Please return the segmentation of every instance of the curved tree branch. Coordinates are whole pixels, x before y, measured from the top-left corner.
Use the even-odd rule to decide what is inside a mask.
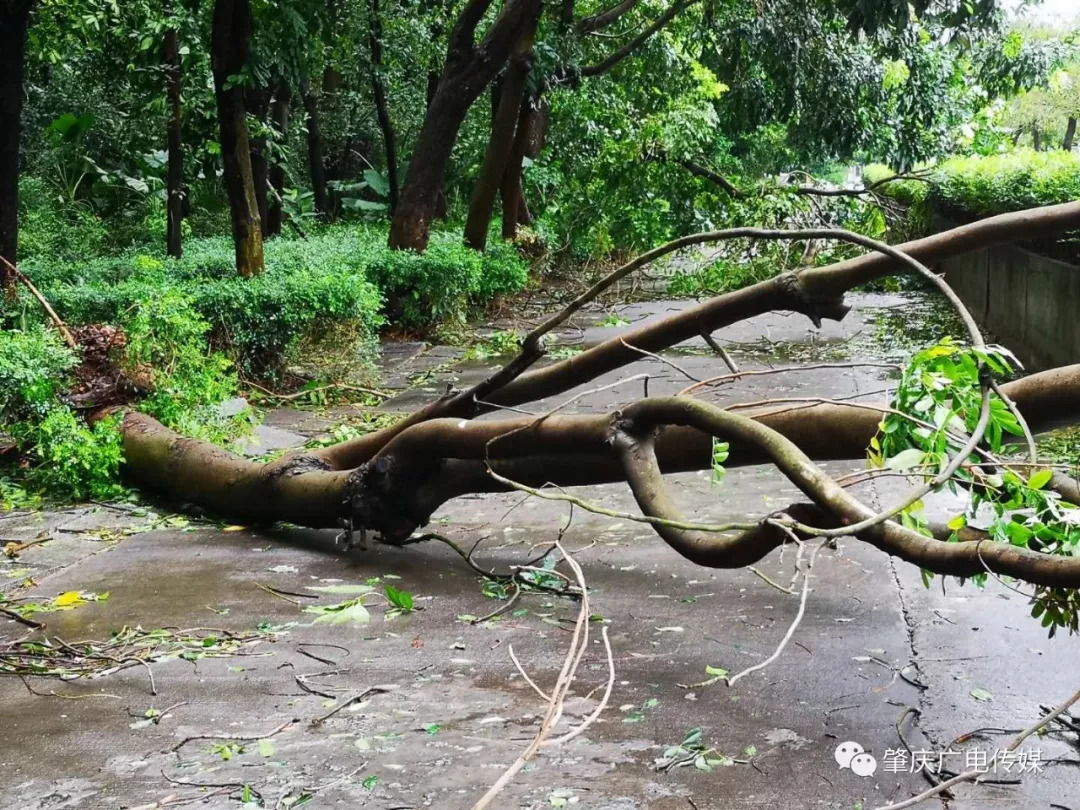
[[[632,492],[645,514],[676,521],[681,517],[666,491],[653,448],[653,433],[658,426],[672,424],[690,426],[727,441],[751,443],[766,453],[783,474],[821,509],[833,515],[842,525],[867,526],[856,536],[887,553],[941,574],[973,576],[986,570],[1045,586],[1080,587],[1080,558],[1046,554],[1001,542],[945,543],[921,535],[891,522],[877,522],[878,515],[837,484],[791,441],[757,421],[690,398],[656,397],[636,402],[623,411],[615,436]],[[700,562],[707,559],[711,544],[717,544],[716,538],[660,525],[655,528],[675,549]],[[730,547],[746,544],[756,550],[762,544],[758,534],[723,539],[727,555],[733,554]],[[791,527],[806,531],[805,524]]]
[[[580,68],[578,74],[582,77],[593,77],[606,73],[645,44],[653,35],[662,29],[684,10],[700,0],[681,0],[674,4],[650,25],[623,46],[598,63]]]

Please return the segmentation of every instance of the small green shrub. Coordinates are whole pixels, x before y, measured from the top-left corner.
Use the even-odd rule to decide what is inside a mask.
[[[434,233],[424,254],[408,251],[394,251],[387,249],[381,234],[377,242],[366,241],[364,248],[368,275],[385,293],[388,307],[387,318],[391,323],[409,328],[424,327],[436,322],[463,318],[470,309],[486,304],[495,297],[522,289],[527,281],[527,267],[511,244],[495,241],[483,254],[468,248],[461,242],[460,234],[456,231]]]
[[[223,444],[236,435],[239,425],[234,418],[222,416],[217,405],[235,393],[238,384],[230,362],[222,353],[208,351],[206,337],[211,325],[195,311],[191,298],[171,290],[160,297],[141,301],[129,312],[123,324],[127,339],[123,360],[125,369],[132,378],[148,378],[152,392],[138,403],[139,410],[149,414],[167,426],[184,434]]]
[[[16,503],[25,498],[16,497],[23,488],[61,498],[112,498],[124,492],[118,478],[123,458],[118,416],[107,416],[90,426],[62,397],[71,384],[76,357],[49,328],[35,326],[25,330],[0,330],[0,429],[14,440],[25,463],[4,474],[4,502]],[[210,327],[192,307],[190,300],[172,290],[160,296],[135,303],[121,322],[128,339],[122,357],[115,358],[133,379],[144,379],[153,390],[135,406],[182,433],[222,444],[234,438],[245,423],[246,414],[224,416],[216,406],[236,392],[236,380],[224,355],[207,351],[206,334]]]
[[[66,385],[68,372],[78,363],[74,353],[64,345],[55,332],[40,325],[32,325],[28,329],[0,331],[0,425],[37,417],[43,417]]]
[[[91,429],[59,397],[71,382],[70,372],[77,362],[75,356],[52,331],[36,326],[24,331],[0,330],[0,431],[9,434],[30,463],[19,472],[29,487],[72,498],[112,497],[120,491],[117,481],[120,462],[120,435],[108,418]],[[19,502],[14,495],[22,488],[11,478],[5,476],[5,501]]]

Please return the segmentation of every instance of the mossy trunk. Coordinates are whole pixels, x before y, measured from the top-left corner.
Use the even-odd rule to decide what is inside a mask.
[[[253,175],[243,87],[235,82],[247,62],[251,21],[249,0],[215,0],[211,46],[211,57],[220,130],[225,184],[229,199],[237,270],[244,278],[262,273],[264,265],[261,222]]]
[[[260,222],[262,237],[266,239],[269,215],[268,206],[269,174],[270,168],[267,151],[267,136],[259,135],[250,139],[250,155],[253,184]],[[270,86],[256,89],[248,89],[245,94],[246,112],[265,127],[265,123],[269,114],[272,92]]]

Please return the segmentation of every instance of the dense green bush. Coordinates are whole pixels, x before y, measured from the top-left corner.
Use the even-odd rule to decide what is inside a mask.
[[[1036,207],[1080,200],[1080,155],[1062,151],[1037,152],[1029,149],[1019,149],[1001,154],[951,158],[934,167],[924,181],[902,180],[886,184],[881,190],[909,206],[905,221],[893,227],[891,235],[895,242],[924,235],[934,227],[932,217],[935,212],[956,223]],[[1067,261],[1080,261],[1080,244],[1075,233],[1052,240],[1043,240],[1026,245],[1029,249]],[[871,165],[863,172],[868,183],[893,174],[886,166]]]
[[[891,196],[906,202],[929,202],[936,210],[961,218],[981,217],[1080,199],[1080,155],[1059,150],[1039,152],[1028,149],[1020,149],[1009,152],[985,156],[977,155],[951,158],[934,167],[926,183],[906,180],[887,184],[884,188]],[[892,174],[886,167],[873,164],[864,171],[868,183]]]
[[[108,240],[106,226],[89,206],[78,203],[64,203],[59,198],[59,192],[38,178],[22,177],[19,186],[20,204],[19,237],[19,257],[40,257],[57,262],[80,261],[103,252]]]
[[[407,251],[393,251],[386,248],[384,236],[378,232],[375,240],[361,239],[360,257],[369,277],[386,295],[388,305],[387,318],[394,325],[413,328],[461,317],[469,310],[485,304],[495,297],[522,289],[527,279],[527,267],[511,244],[495,240],[483,254],[464,246],[457,230],[433,234],[428,248],[423,254]]]
[[[977,216],[984,216],[1080,199],[1080,156],[1064,151],[1037,152],[1024,149],[998,155],[953,158],[942,163],[934,175],[929,191],[931,203],[944,211]]]
[[[379,322],[380,293],[365,278],[362,266],[345,240],[328,237],[317,237],[302,243],[280,240],[267,245],[267,272],[255,279],[243,279],[235,273],[232,247],[228,239],[189,240],[182,261],[143,254],[93,260],[73,265],[35,260],[26,262],[26,269],[47,295],[62,318],[72,323],[117,323],[135,303],[178,294],[189,298],[192,307],[211,327],[212,343],[227,352],[244,374],[262,376],[276,372],[286,360],[290,347],[326,321],[348,321],[357,324],[358,347],[372,340]]]
[[[330,227],[306,240],[276,239],[266,244],[266,273],[249,280],[235,274],[232,243],[225,238],[187,240],[182,261],[140,252],[79,262],[54,261],[38,256],[25,262],[25,269],[46,294],[62,317],[72,323],[116,322],[137,302],[178,293],[190,299],[191,305],[211,326],[212,343],[226,352],[245,375],[271,376],[280,370],[296,347],[331,331],[337,339],[351,333],[350,345],[336,347],[360,359],[385,320],[380,310],[383,299],[391,301],[394,323],[413,328],[465,314],[467,308],[488,302],[493,296],[520,289],[526,281],[527,267],[510,245],[498,244],[482,255],[463,246],[457,233],[435,234],[426,254],[388,250],[383,228]]]

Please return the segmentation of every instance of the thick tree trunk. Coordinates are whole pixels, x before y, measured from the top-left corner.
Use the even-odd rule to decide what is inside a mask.
[[[527,80],[532,64],[532,46],[539,14],[522,28],[501,85],[497,107],[493,113],[491,133],[479,174],[475,183],[464,232],[466,244],[477,250],[485,250],[496,196],[510,167],[515,139],[515,131],[521,118]],[[518,169],[510,180],[513,217],[516,221],[517,204],[516,191],[518,187],[517,177],[520,173],[520,159]],[[516,233],[516,222],[511,230]],[[524,155],[523,144],[520,154]]]
[[[249,0],[215,0],[211,48],[211,58],[220,127],[225,182],[230,204],[237,271],[246,278],[261,273],[264,268],[262,235],[258,201],[253,176],[243,86],[232,83],[247,63],[251,22]]]
[[[315,208],[320,217],[325,221],[329,221],[332,213],[327,188],[327,180],[317,99],[305,80],[301,90],[302,99],[306,114],[307,141],[309,164]]]
[[[272,193],[268,205],[265,233],[268,236],[280,236],[283,216],[283,208],[281,200],[286,181],[285,166],[282,160],[273,160],[269,170],[269,182]],[[271,118],[275,129],[283,143],[287,142],[290,129],[291,86],[283,80],[278,84],[272,105]]]
[[[1040,128],[1036,126],[1032,130],[1033,149],[1036,151],[1041,151],[1042,145],[1041,141],[1042,141]]]
[[[24,66],[26,37],[33,0],[9,0],[0,6],[0,255],[13,265],[17,264],[19,211],[18,192],[20,165],[21,116],[24,94]],[[14,295],[16,280],[15,274],[0,264],[0,296]]]
[[[396,135],[390,113],[382,72],[382,28],[378,0],[370,0],[370,24],[371,80],[377,116],[384,143],[388,180],[391,215],[396,209],[399,197]]]
[[[426,99],[425,112],[429,111],[436,92],[438,88],[440,75],[435,71],[429,71],[427,78]],[[444,187],[440,187],[437,194],[434,212],[434,219],[444,221],[448,215],[448,206],[446,193]]]
[[[252,176],[263,239],[267,236],[269,173],[269,163],[267,153],[267,136],[261,133],[250,139]],[[269,112],[271,96],[271,87],[256,88],[245,91],[246,110],[260,125],[261,130],[265,130],[265,123]]]
[[[285,521],[318,528],[343,525],[361,531],[377,531],[390,542],[402,542],[448,500],[465,494],[509,489],[500,477],[528,487],[578,486],[626,480],[645,514],[671,521],[684,521],[663,487],[661,473],[711,468],[713,437],[729,442],[733,450],[724,466],[773,463],[814,502],[783,510],[820,526],[858,523],[873,514],[817,467],[813,460],[863,458],[868,441],[879,431],[880,413],[855,404],[829,404],[740,415],[689,397],[645,398],[612,414],[512,418],[488,421],[434,420],[413,427],[386,446],[372,462],[354,471],[334,471],[316,455],[299,455],[275,464],[257,464],[205,443],[186,440],[142,414],[128,414],[123,425],[125,456],[131,472],[147,485],[228,516],[244,520]],[[1080,582],[1080,560],[991,541],[947,543],[929,539],[890,522],[857,537],[890,554],[946,575],[971,576],[990,570],[1047,586],[1076,587]],[[746,534],[726,537],[658,525],[657,532],[679,553],[699,564],[719,568],[741,567],[759,560],[784,541],[762,525]],[[1065,413],[1074,420],[1080,413],[1080,365],[1025,377],[1002,388],[1036,430]]]
[[[182,226],[184,206],[181,83],[182,78],[177,28],[170,28],[165,32],[164,45],[164,56],[167,100],[168,104],[167,147],[168,152],[166,192],[167,196],[167,254],[176,258],[182,257]],[[165,15],[172,17],[172,0],[165,0]]]
[[[389,244],[393,249],[426,250],[431,223],[436,217],[446,171],[458,131],[470,106],[462,96],[448,91],[437,93],[428,109],[408,170],[391,227]]]
[[[457,136],[468,110],[510,57],[524,30],[533,30],[542,5],[540,0],[507,0],[480,43],[474,43],[475,29],[491,4],[491,0],[469,0],[460,14],[450,35],[446,62],[419,136],[390,230],[389,244],[392,248],[422,251],[426,248],[431,224],[435,216],[449,161]],[[502,177],[496,176],[496,185]]]
[[[1066,151],[1072,151],[1077,128],[1077,117],[1073,116],[1068,117],[1066,130],[1063,142],[1062,149]]]
[[[433,402],[392,427],[341,444],[263,465],[246,461],[205,443],[185,440],[143,415],[128,415],[123,428],[126,460],[137,478],[180,499],[247,519],[285,520],[315,527],[344,525],[347,531],[377,532],[390,542],[404,542],[444,501],[467,493],[550,485],[575,486],[625,479],[646,516],[669,522],[657,531],[677,552],[705,566],[726,567],[754,562],[784,540],[774,528],[762,523],[733,538],[702,534],[687,526],[663,488],[661,473],[711,466],[714,437],[732,444],[728,465],[771,463],[812,502],[787,511],[822,528],[851,527],[860,541],[939,573],[969,577],[987,570],[1049,587],[1080,587],[1080,559],[968,535],[950,544],[948,529],[931,540],[863,506],[811,460],[859,457],[880,425],[881,411],[864,403],[807,402],[799,407],[718,408],[689,396],[646,398],[608,414],[524,416],[475,420],[491,403],[516,404],[546,399],[641,358],[641,350],[661,351],[686,339],[769,310],[794,310],[815,319],[844,317],[843,293],[865,282],[897,271],[898,256],[893,248],[830,266],[783,274],[625,333],[571,359],[519,377],[537,358],[541,339],[607,288],[653,261],[685,247],[737,238],[785,239],[790,231],[735,229],[691,235],[668,243],[628,262],[528,335],[518,358],[470,389]],[[994,217],[900,246],[906,254],[927,262],[1008,241],[1074,229],[1080,224],[1080,201]],[[1080,364],[1029,376],[1000,387],[1035,431],[1080,418]],[[1065,498],[1080,496],[1080,483],[1050,481]]]

